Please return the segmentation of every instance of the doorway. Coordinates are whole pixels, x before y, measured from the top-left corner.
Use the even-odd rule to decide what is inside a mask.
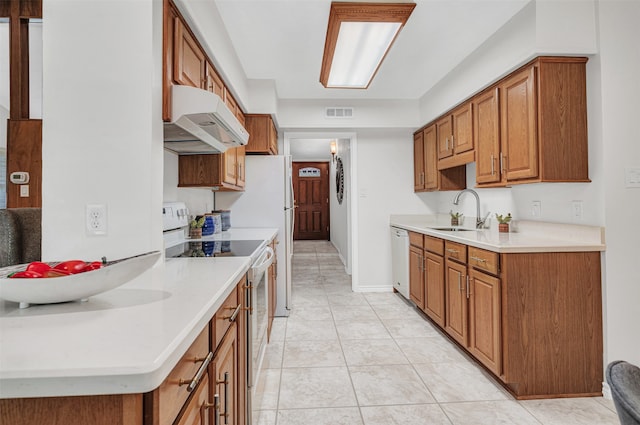
[[[293,162],[293,181],[294,197],[296,201],[294,235],[294,240],[329,240],[330,231],[329,226],[329,162]]]

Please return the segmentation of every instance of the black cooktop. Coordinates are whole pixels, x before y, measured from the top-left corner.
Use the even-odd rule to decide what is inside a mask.
[[[184,242],[175,246],[166,249],[165,254],[166,258],[191,257],[222,257],[251,256],[263,242],[262,240],[225,240],[221,241],[194,241]]]

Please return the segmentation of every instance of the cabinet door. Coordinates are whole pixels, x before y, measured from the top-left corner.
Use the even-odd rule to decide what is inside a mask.
[[[211,64],[207,60],[206,65],[206,90],[214,93],[222,99],[224,98],[224,84],[222,80],[217,73]]]
[[[500,182],[501,178],[500,167],[500,138],[499,115],[499,92],[498,88],[493,88],[480,95],[473,101],[474,109],[474,135],[476,146],[476,182],[479,184]]]
[[[443,257],[426,251],[425,256],[425,313],[440,326],[443,327],[445,323],[445,286],[444,263]]]
[[[223,182],[232,185],[236,185],[238,173],[237,164],[237,148],[228,148],[223,154],[223,168],[222,172]]]
[[[410,246],[409,259],[409,280],[410,278],[409,286],[410,298],[420,309],[424,310],[424,263],[423,250],[414,246]]]
[[[504,156],[502,165],[507,181],[538,177],[537,114],[537,103],[535,86],[536,68],[533,66],[515,74],[500,85],[501,126],[501,137],[503,156]]]
[[[272,120],[271,119],[270,130],[269,151],[274,155],[278,155],[278,136],[276,127]]]
[[[226,105],[235,116],[236,116],[238,107],[236,101],[226,88],[225,89],[225,95],[224,100]]]
[[[473,137],[473,126],[472,111],[473,109],[471,101],[466,103],[452,112],[452,133],[451,146],[453,151],[456,154],[473,150],[474,146]]]
[[[206,425],[210,424],[209,417],[210,417],[209,410],[211,408],[209,398],[209,380],[208,375],[205,374],[197,388],[196,391],[178,419],[175,425]]]
[[[213,360],[215,373],[214,394],[218,394],[220,406],[217,413],[220,417],[220,424],[236,424],[237,414],[237,383],[238,359],[237,355],[238,349],[237,330],[236,325],[234,322],[226,334],[218,348]]]
[[[206,59],[203,52],[180,19],[177,16],[174,20],[174,79],[178,84],[201,88],[204,88],[204,84],[205,80],[204,76]]]
[[[451,114],[447,116],[440,120],[436,122],[437,132],[437,139],[438,159],[449,157],[453,154],[453,147],[451,141],[453,133],[453,126]]]
[[[437,152],[437,135],[436,126],[433,125],[424,130],[423,134],[424,142],[424,188],[427,190],[439,190],[439,172],[437,168],[438,157]]]
[[[469,348],[473,355],[498,376],[502,371],[501,318],[501,296],[500,279],[496,278],[475,270],[470,270],[469,275],[470,279],[469,298]]]
[[[446,287],[445,293],[446,305],[446,310],[445,331],[466,348],[467,345],[467,330],[468,326],[467,317],[467,284],[466,265],[446,259],[446,275],[445,279]]]
[[[236,166],[237,172],[236,185],[241,188],[245,188],[245,182],[246,178],[245,173],[246,173],[245,166],[246,160],[245,162],[246,155],[245,150],[245,146],[240,146],[235,148],[236,152]]]
[[[414,133],[413,161],[414,163],[414,191],[421,191],[424,189],[425,173],[424,150],[424,143],[423,132]]]

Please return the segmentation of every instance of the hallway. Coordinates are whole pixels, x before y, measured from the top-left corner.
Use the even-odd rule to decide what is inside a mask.
[[[607,425],[619,424],[612,402],[599,398],[584,398],[516,401],[400,296],[393,293],[352,293],[350,280],[334,247],[327,241],[296,241],[294,245],[292,311],[289,318],[276,318],[267,350],[254,404],[260,411],[254,418],[254,425],[497,425]]]

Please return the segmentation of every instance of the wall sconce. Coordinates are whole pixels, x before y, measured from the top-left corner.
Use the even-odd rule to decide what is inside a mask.
[[[332,162],[335,162],[335,158],[337,151],[337,144],[335,140],[332,140],[330,143],[330,152],[332,156]]]

